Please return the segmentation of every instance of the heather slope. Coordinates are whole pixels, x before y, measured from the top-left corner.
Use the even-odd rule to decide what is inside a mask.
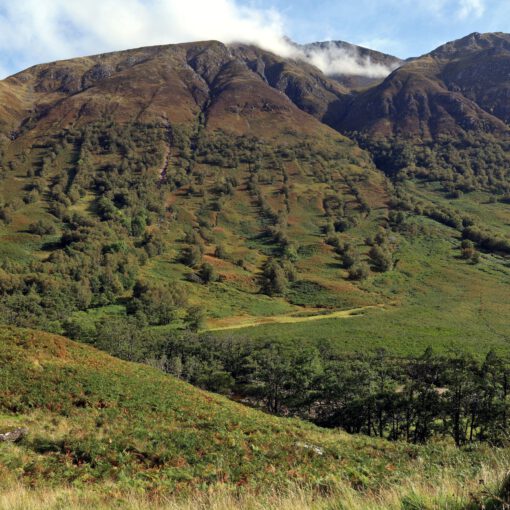
[[[69,485],[84,497],[94,491],[115,487],[113,499],[122,498],[123,491],[150,491],[155,505],[159,497],[194,492],[199,501],[198,493],[211,489],[249,494],[253,491],[265,494],[274,489],[302,487],[311,494],[315,491],[333,495],[339,490],[349,495],[354,509],[354,499],[366,497],[366,504],[376,506],[373,491],[409,490],[403,480],[432,480],[447,476],[451,486],[441,496],[447,501],[468,501],[468,492],[456,493],[456,475],[468,486],[466,479],[478,480],[483,463],[504,466],[506,454],[488,457],[486,452],[463,452],[447,445],[423,447],[347,435],[336,431],[328,431],[294,420],[272,417],[197,389],[146,366],[119,361],[89,347],[58,337],[34,331],[3,328],[0,334],[0,430],[9,430],[20,426],[28,428],[28,436],[18,443],[0,445],[1,484],[5,490],[16,482],[41,489]],[[434,490],[426,496],[434,500]]]

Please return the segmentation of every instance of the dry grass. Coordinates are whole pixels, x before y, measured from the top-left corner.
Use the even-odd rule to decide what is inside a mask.
[[[0,428],[28,427],[30,433],[23,442],[0,446],[0,510],[82,510],[86,509],[181,510],[384,510],[476,510],[487,496],[496,494],[510,467],[510,449],[473,446],[469,449],[457,449],[447,442],[417,446],[320,429],[299,421],[272,417],[199,390],[144,366],[118,361],[89,347],[46,334],[6,327],[0,334],[0,361],[5,402],[13,395],[17,396],[16,406],[26,402],[39,406],[24,413],[0,412]],[[85,394],[87,406],[76,407],[73,403],[77,397]],[[317,456],[302,444],[319,446],[323,453]]]
[[[362,307],[346,310],[342,310],[336,311],[326,314],[311,315],[303,317],[298,317],[290,315],[278,315],[266,317],[231,317],[224,319],[209,322],[212,326],[207,331],[218,331],[238,329],[257,326],[265,324],[292,324],[308,322],[326,319],[350,318],[360,316],[365,310],[377,308],[381,308],[385,305],[370,305]]]
[[[261,495],[252,493],[236,494],[221,485],[206,492],[195,493],[185,497],[165,496],[154,497],[134,492],[119,493],[114,486],[103,486],[99,489],[80,489],[66,488],[31,490],[20,485],[9,488],[0,494],[0,510],[87,510],[93,508],[97,510],[106,510],[118,508],[125,510],[400,510],[404,509],[421,510],[472,510],[486,508],[484,502],[488,498],[495,498],[507,473],[503,466],[496,469],[492,466],[488,466],[481,470],[481,478],[474,480],[463,480],[450,473],[436,480],[427,482],[420,479],[418,473],[416,479],[404,481],[401,485],[383,489],[377,492],[359,492],[348,486],[337,487],[334,493],[326,496],[318,494],[300,487],[281,492],[275,491]]]

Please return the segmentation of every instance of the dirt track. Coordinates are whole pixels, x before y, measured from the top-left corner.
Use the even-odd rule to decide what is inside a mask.
[[[279,315],[267,317],[254,317],[246,316],[232,317],[221,321],[217,321],[217,323],[225,322],[227,324],[217,325],[206,329],[209,331],[218,331],[244,328],[249,327],[253,327],[268,324],[291,324],[321,320],[326,319],[345,319],[362,315],[365,310],[380,308],[384,305],[371,305],[347,310],[335,311],[328,314],[319,314],[302,317],[289,315]]]

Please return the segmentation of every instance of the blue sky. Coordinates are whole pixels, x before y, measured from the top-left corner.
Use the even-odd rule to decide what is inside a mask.
[[[284,39],[286,35],[299,42],[341,39],[404,57],[415,56],[429,51],[446,41],[458,38],[473,32],[501,31],[510,33],[510,0],[249,0],[0,0],[0,78],[37,63],[147,45],[175,43],[216,38],[225,42],[241,41],[253,43],[286,56],[291,56]]]
[[[367,46],[402,57],[421,55],[448,41],[462,37],[473,32],[510,32],[510,0],[323,0],[256,0],[250,1],[244,0],[242,4],[255,6],[262,9],[275,8],[288,20],[288,35],[299,42],[306,42],[324,39],[339,39],[358,44]]]

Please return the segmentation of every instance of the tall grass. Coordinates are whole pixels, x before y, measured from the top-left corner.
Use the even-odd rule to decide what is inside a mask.
[[[447,473],[439,479],[425,480],[418,473],[412,480],[403,480],[401,484],[374,491],[357,491],[348,485],[336,487],[331,494],[322,495],[305,487],[296,487],[282,491],[275,490],[261,494],[250,492],[236,494],[226,486],[219,486],[203,492],[192,493],[185,496],[158,496],[129,492],[119,493],[114,486],[103,486],[99,489],[83,489],[65,488],[32,490],[21,485],[11,487],[0,494],[0,510],[108,510],[112,509],[135,510],[479,510],[510,510],[509,488],[510,484],[508,474],[503,465],[497,466],[484,466],[476,479],[466,480],[454,473]]]

